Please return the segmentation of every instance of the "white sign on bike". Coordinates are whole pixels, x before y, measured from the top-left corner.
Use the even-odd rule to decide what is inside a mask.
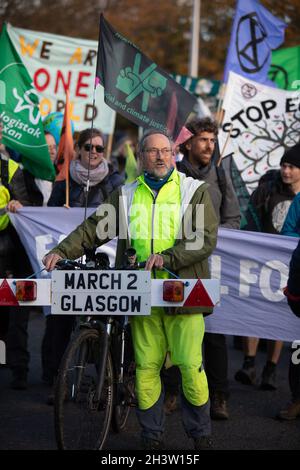
[[[52,272],[52,314],[98,315],[150,315],[151,311],[151,275],[150,271],[104,271],[90,270],[84,271],[80,270],[64,271],[57,270]]]

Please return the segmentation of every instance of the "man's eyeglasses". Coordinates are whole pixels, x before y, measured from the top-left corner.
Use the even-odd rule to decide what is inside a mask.
[[[103,146],[99,145],[96,145],[86,144],[85,143],[84,148],[88,153],[91,150],[95,148],[96,152],[99,153],[103,153],[105,149]]]
[[[160,148],[153,147],[151,148],[147,148],[143,151],[145,152],[151,157],[156,157],[158,153],[162,154],[162,156],[166,157],[171,155],[172,153],[172,149],[167,147],[159,149]]]

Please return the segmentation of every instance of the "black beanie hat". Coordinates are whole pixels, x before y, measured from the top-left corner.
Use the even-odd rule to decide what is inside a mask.
[[[287,163],[295,166],[299,168],[300,168],[300,143],[299,143],[294,146],[288,149],[284,154],[281,159],[280,164],[281,165],[285,163]]]

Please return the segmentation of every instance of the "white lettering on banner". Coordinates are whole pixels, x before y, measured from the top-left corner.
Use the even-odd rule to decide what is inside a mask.
[[[210,260],[210,268],[211,276],[213,279],[217,279],[221,280],[221,256],[215,255],[211,255]],[[227,295],[229,294],[229,290],[228,286],[221,285],[220,287],[220,291],[221,295]]]
[[[16,131],[15,129],[19,129],[33,137],[39,139],[42,131],[38,128],[29,127],[27,123],[25,123],[20,119],[14,119],[10,118],[10,116],[6,114],[4,110],[0,113],[0,117],[3,123],[3,132],[7,135],[15,138],[16,139],[20,140],[22,136],[22,133]],[[47,145],[42,144],[41,147],[43,147]]]
[[[262,267],[259,282],[260,289],[263,295],[267,300],[274,301],[281,301],[283,296],[283,288],[286,286],[288,277],[288,266],[280,261],[276,260],[273,260],[268,262]],[[278,272],[280,277],[280,284],[277,290],[275,292],[271,287],[271,277],[275,270]]]
[[[45,235],[36,236],[35,241],[36,257],[39,262],[39,266],[42,268],[44,266],[42,262],[43,257],[58,243],[59,243],[66,238],[66,234],[61,234],[58,239],[56,243],[52,235],[49,234]]]
[[[283,298],[283,289],[287,283],[288,273],[288,266],[280,261],[276,260],[267,261],[264,265],[259,266],[259,264],[253,261],[247,260],[240,260],[240,276],[239,295],[242,297],[248,297],[251,295],[250,286],[254,286],[258,284],[262,295],[268,300],[274,302],[280,302]],[[278,287],[276,290],[272,289],[271,284],[271,276],[275,275],[276,272],[280,279]],[[250,272],[255,269],[257,273]]]
[[[42,235],[35,237],[36,256],[39,261],[39,266],[43,267],[42,259],[46,254],[49,250],[49,247],[47,250],[47,245],[53,244],[53,237],[49,234],[47,235]]]
[[[257,283],[258,279],[258,278],[257,274],[251,273],[251,269],[256,269],[259,267],[258,263],[254,262],[250,260],[240,260],[240,276],[239,295],[242,297],[249,297],[250,295],[250,286],[251,284],[255,285]]]

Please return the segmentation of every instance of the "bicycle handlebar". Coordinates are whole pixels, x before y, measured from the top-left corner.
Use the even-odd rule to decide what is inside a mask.
[[[67,268],[73,269],[77,267],[81,269],[86,269],[86,265],[82,263],[78,262],[74,260],[66,259],[62,259],[58,261],[57,260],[55,267],[59,269],[69,269]]]
[[[78,268],[82,270],[93,269],[87,264],[81,263],[75,260],[66,259],[62,259],[56,262],[56,268],[59,269],[63,270],[72,269]],[[122,268],[123,269],[140,269],[145,268],[146,262],[146,261],[142,262],[139,262],[135,263],[135,265]]]

